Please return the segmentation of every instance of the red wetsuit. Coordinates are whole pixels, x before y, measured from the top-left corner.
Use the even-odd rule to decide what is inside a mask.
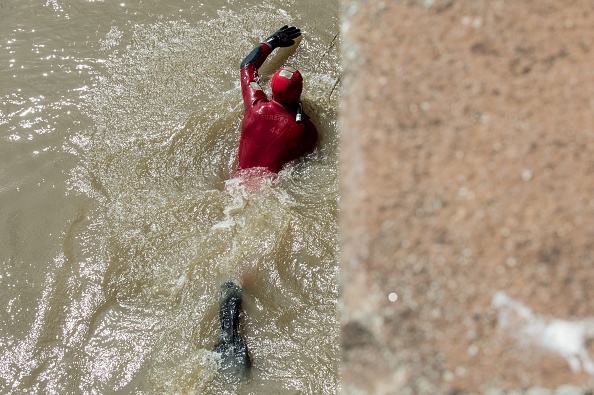
[[[318,137],[317,129],[304,113],[302,123],[296,123],[297,104],[290,106],[286,106],[274,100],[270,100],[259,85],[258,70],[272,50],[269,45],[262,43],[251,52],[241,65],[241,85],[245,109],[238,154],[238,169],[244,169],[258,167],[264,167],[273,172],[278,172],[287,163],[313,151],[317,143]]]

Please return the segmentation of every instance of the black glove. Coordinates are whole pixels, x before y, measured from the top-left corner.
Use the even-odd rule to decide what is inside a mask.
[[[277,47],[287,47],[291,46],[296,42],[293,40],[301,35],[300,29],[294,26],[288,27],[290,26],[285,25],[278,30],[264,41],[264,43],[269,44],[273,49]]]

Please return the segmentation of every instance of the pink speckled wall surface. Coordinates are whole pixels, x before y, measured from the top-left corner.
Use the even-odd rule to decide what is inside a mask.
[[[590,1],[459,1],[433,0],[403,1],[345,1],[342,28],[344,73],[341,109],[341,247],[343,275],[342,339],[344,351],[342,392],[349,394],[441,394],[530,392],[539,387],[560,391],[570,385],[581,394],[594,387],[594,124],[594,4]]]

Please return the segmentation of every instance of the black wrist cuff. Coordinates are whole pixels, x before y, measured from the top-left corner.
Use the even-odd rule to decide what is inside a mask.
[[[242,69],[250,64],[254,62],[259,58],[262,53],[262,49],[259,45],[253,49],[241,63],[240,65],[240,69]]]
[[[277,43],[276,42],[276,37],[269,37],[269,38],[262,42],[262,44],[266,44],[267,45],[272,49],[274,49],[278,47]]]

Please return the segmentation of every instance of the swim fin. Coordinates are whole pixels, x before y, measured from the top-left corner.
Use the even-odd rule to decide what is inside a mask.
[[[215,346],[214,351],[221,354],[221,363],[220,370],[222,373],[240,378],[245,378],[249,373],[251,366],[251,361],[246,344],[238,329],[242,305],[242,289],[234,283],[230,281],[225,283],[221,287],[221,295],[219,316],[221,329],[220,338]]]

